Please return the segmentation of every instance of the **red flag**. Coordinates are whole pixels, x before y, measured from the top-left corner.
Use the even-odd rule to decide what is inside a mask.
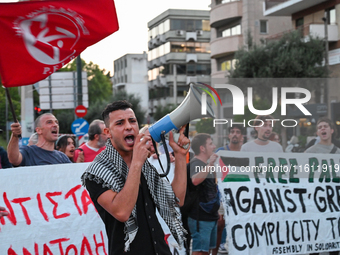
[[[118,30],[118,22],[115,8],[113,0],[56,0],[54,1],[36,1],[12,3],[0,3],[0,73],[4,87],[22,86],[35,83],[47,77],[51,74],[76,57],[89,46],[99,41]]]

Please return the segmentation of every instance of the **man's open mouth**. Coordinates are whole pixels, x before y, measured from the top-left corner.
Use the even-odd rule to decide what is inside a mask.
[[[128,145],[133,145],[134,144],[134,140],[136,138],[132,135],[127,135],[124,139]]]

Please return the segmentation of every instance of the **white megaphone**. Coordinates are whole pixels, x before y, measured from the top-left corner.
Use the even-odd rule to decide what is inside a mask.
[[[211,106],[207,103],[205,110],[206,114],[203,116],[201,109],[201,102],[202,94],[200,90],[198,90],[191,82],[190,89],[187,95],[180,105],[173,111],[165,116],[150,127],[149,126],[149,131],[152,138],[157,142],[161,142],[161,133],[165,134],[174,129],[178,130],[184,125],[190,122],[191,120],[208,117],[215,117],[214,112]]]

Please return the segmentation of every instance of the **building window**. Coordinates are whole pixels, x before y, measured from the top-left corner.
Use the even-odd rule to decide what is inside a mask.
[[[210,31],[210,20],[202,20],[202,30],[205,31]]]
[[[210,65],[206,64],[187,64],[186,67],[187,71],[187,75],[189,76],[202,75],[210,75],[211,71]]]
[[[296,19],[295,24],[296,28],[301,28],[304,24],[304,18],[302,17],[303,18]]]
[[[176,64],[176,66],[177,74],[180,75],[186,74],[186,65],[184,64]]]
[[[231,36],[240,35],[241,33],[241,26],[239,23],[238,25],[224,29],[223,29],[219,31],[218,30],[217,37],[227,37]]]
[[[229,71],[234,69],[235,68],[235,64],[236,60],[231,57],[222,57],[224,58],[217,59],[217,67],[218,71]]]
[[[129,82],[127,80],[127,75],[125,75],[125,83]]]
[[[268,32],[268,21],[266,20],[260,20],[260,34],[267,34]]]
[[[125,69],[127,66],[127,59],[124,59]]]
[[[210,53],[210,45],[209,43],[193,42],[171,42],[171,52],[178,52],[197,53]]]
[[[196,64],[196,74],[199,75],[209,75],[210,73],[210,65],[198,64]]]
[[[327,16],[328,25],[329,24],[336,24],[336,11],[334,7],[331,8],[326,10]]]
[[[240,1],[238,0],[216,0],[216,5],[227,3],[236,1]]]
[[[170,29],[173,30],[178,30],[193,31],[202,30],[206,31],[210,31],[209,21],[207,20],[200,20],[182,19],[171,19],[170,22]]]

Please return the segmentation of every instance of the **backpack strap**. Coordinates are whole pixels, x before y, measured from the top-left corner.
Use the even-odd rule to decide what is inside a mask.
[[[228,145],[227,144],[223,146],[224,150],[226,150],[230,151],[230,149]]]
[[[333,147],[331,151],[330,150],[330,154],[334,154],[337,150],[338,149],[334,144]]]

